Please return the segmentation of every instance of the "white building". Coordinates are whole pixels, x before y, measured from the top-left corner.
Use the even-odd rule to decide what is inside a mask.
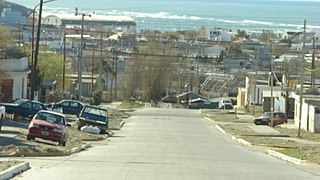
[[[84,17],[84,22],[85,26],[88,25],[100,25],[105,27],[106,28],[110,29],[127,33],[135,33],[136,25],[136,24],[132,18],[128,16],[109,16],[92,14],[92,15]],[[82,19],[82,15],[75,16],[77,15],[74,14],[54,14],[46,16],[43,23],[46,25],[52,25],[58,27],[65,27],[70,28],[81,27]]]
[[[224,41],[231,42],[232,39],[232,35],[225,30],[219,29],[206,29],[206,36],[207,40],[220,41]]]
[[[27,96],[28,74],[32,71],[29,69],[28,61],[27,57],[19,59],[1,59],[0,62],[0,71],[5,75],[0,78],[0,91],[2,95],[1,101],[7,102],[13,100],[21,98],[27,98]]]
[[[308,95],[304,94],[304,98],[300,104],[300,95],[295,93],[292,93],[292,95],[295,100],[294,122],[297,128],[298,126],[299,128],[299,123],[301,123],[301,129],[312,132],[319,133],[320,131],[320,109],[319,111],[320,105],[320,97],[317,95]],[[302,105],[301,109],[302,114],[301,115],[301,121],[300,118],[300,105]]]

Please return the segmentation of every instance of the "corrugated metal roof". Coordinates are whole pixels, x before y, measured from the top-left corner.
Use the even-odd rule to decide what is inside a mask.
[[[85,20],[90,21],[94,21],[119,22],[134,22],[133,18],[132,18],[128,16],[112,16],[100,15],[92,14],[91,17],[85,16]],[[46,18],[52,17],[53,16],[57,17],[62,20],[77,20],[81,21],[82,17],[82,15],[81,14],[76,16],[75,14],[50,14],[52,15],[47,15]]]

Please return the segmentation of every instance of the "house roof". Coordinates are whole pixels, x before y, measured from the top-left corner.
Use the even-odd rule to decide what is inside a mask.
[[[86,21],[97,21],[114,22],[134,22],[133,18],[132,18],[128,16],[112,16],[100,15],[92,14],[91,17],[85,17]],[[82,17],[81,15],[76,16],[75,14],[50,14],[52,15],[47,15],[46,18],[52,17],[56,17],[62,20],[76,20],[81,21]]]
[[[318,107],[320,107],[320,99],[306,99],[305,102],[311,105]]]

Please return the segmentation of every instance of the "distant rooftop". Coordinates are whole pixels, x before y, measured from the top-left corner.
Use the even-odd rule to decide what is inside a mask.
[[[100,15],[92,14],[91,17],[86,16],[85,19],[85,20],[90,21],[107,21],[124,22],[134,22],[133,18],[132,18],[128,16],[112,16]],[[50,14],[52,15],[47,15],[46,18],[54,16],[57,17],[62,20],[76,20],[81,21],[82,17],[81,15],[69,14]]]

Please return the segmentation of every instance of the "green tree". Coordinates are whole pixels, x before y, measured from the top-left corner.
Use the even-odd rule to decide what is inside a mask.
[[[235,36],[244,38],[248,35],[247,34],[245,30],[242,30],[238,29],[237,31],[237,35]]]
[[[59,53],[53,53],[53,51],[49,51],[48,52],[47,47],[41,47],[40,50],[38,67],[39,71],[38,75],[42,77],[38,79],[42,81],[39,85],[45,80],[50,81],[56,81],[57,83],[57,89],[62,89],[63,66],[63,62],[62,55]],[[67,79],[65,86],[65,87],[69,87],[69,86],[71,82]],[[66,69],[67,73],[71,71],[70,69]]]
[[[8,47],[9,46],[11,46],[13,42],[13,38],[8,27],[1,25],[0,26],[0,48],[1,50]]]

